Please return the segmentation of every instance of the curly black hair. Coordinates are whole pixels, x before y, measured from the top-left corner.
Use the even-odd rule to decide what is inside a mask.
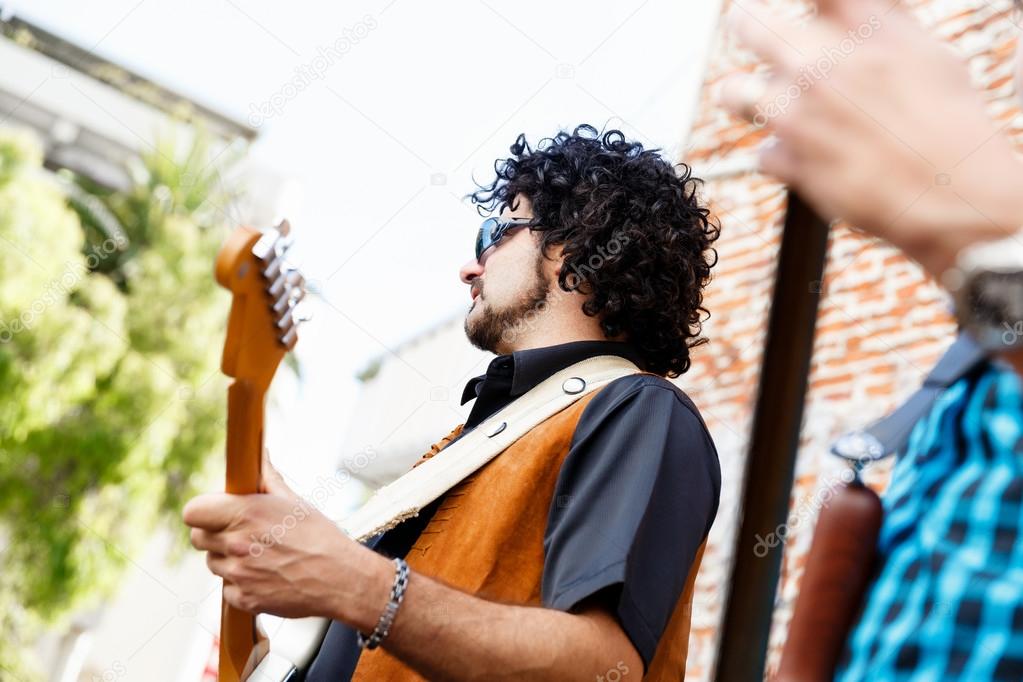
[[[700,335],[707,310],[702,306],[704,290],[718,255],[712,247],[721,229],[696,196],[701,182],[684,162],[674,166],[659,155],[660,149],[645,149],[640,142],[628,141],[620,129],[601,133],[593,126],[585,124],[540,141],[534,150],[521,133],[510,148],[512,157],[495,161],[496,178],[469,195],[482,215],[515,208],[518,194],[529,198],[541,238],[541,252],[546,256],[550,247],[562,245],[564,261],[558,284],[565,291],[578,290],[588,296],[582,308],[588,316],[597,316],[607,338],[621,335],[641,353],[648,371],[674,378],[690,369],[690,349],[707,341]]]

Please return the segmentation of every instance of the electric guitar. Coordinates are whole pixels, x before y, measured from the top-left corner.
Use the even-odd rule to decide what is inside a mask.
[[[302,320],[295,307],[305,294],[303,276],[286,263],[290,226],[283,220],[277,227],[262,233],[249,227],[238,227],[228,238],[217,255],[215,273],[217,282],[233,294],[222,360],[222,372],[234,379],[228,390],[226,457],[226,492],[236,494],[259,493],[263,444],[264,403],[267,391],[281,361],[297,342],[297,329]],[[266,644],[266,636],[257,625],[255,616],[223,602],[220,638],[219,678],[220,682],[234,682],[245,679],[259,662],[257,645]]]

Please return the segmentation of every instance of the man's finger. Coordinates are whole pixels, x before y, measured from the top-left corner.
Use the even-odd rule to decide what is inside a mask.
[[[207,554],[206,563],[209,570],[215,575],[222,578],[225,578],[227,571],[227,558],[221,554],[211,552]]]
[[[732,4],[726,19],[728,27],[739,40],[743,46],[753,51],[769,65],[774,72],[789,73],[794,72],[805,56],[796,42],[796,34],[774,13],[760,3]]]
[[[193,527],[190,531],[190,542],[195,549],[223,554],[225,549],[225,543],[222,535],[202,528]]]
[[[237,515],[243,504],[243,496],[234,495],[223,493],[208,493],[192,498],[185,506],[182,513],[183,521],[188,525],[195,528],[202,528],[213,531],[218,531],[226,528]]]
[[[742,44],[757,54],[769,68],[773,79],[786,83],[795,83],[809,72],[816,81],[820,76],[809,67],[816,66],[818,70],[835,66],[835,61],[849,57],[845,50],[851,45],[853,50],[880,29],[883,10],[877,8],[878,0],[859,0],[876,9],[872,12],[860,5],[849,11],[849,16],[841,21],[828,18],[788,14],[784,15],[759,3],[746,3],[733,5],[728,18],[729,26]],[[829,67],[823,62],[831,62]]]
[[[270,462],[269,453],[268,449],[264,448],[262,457],[260,490],[265,493],[273,495],[286,497],[290,499],[294,499],[298,497],[294,491],[288,486],[283,477]]]
[[[760,76],[742,74],[729,77],[722,83],[720,93],[720,104],[737,116],[755,124],[760,128],[767,123],[764,104],[768,89],[768,80]]]
[[[799,160],[789,147],[776,138],[767,140],[761,148],[758,157],[758,167],[761,172],[773,176],[786,184],[791,185],[799,179]]]
[[[244,598],[241,588],[236,585],[225,582],[223,588],[222,595],[224,600],[234,607],[257,615],[259,611],[252,608],[252,601]]]

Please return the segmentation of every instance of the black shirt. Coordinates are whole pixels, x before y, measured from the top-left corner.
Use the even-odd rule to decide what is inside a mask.
[[[545,558],[541,589],[542,604],[547,607],[569,612],[597,592],[610,596],[621,624],[647,667],[682,590],[699,546],[706,538],[718,507],[720,488],[719,461],[710,436],[692,401],[674,384],[658,376],[636,375],[619,378],[600,390],[583,410],[557,480],[544,539]],[[485,374],[468,381],[461,402],[476,401],[465,423],[463,434],[551,375],[588,357],[607,354],[623,356],[643,368],[642,358],[628,344],[606,341],[582,341],[520,351],[493,358]],[[354,632],[342,623],[333,621],[306,678],[308,682],[350,679],[360,655]],[[413,518],[366,543],[387,556],[404,556],[439,506],[439,499]]]

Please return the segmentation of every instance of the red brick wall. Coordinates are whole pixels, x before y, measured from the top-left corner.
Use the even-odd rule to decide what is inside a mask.
[[[724,479],[721,507],[698,582],[687,680],[705,680],[712,676],[720,613],[725,596],[746,441],[757,382],[764,327],[772,283],[774,260],[784,207],[784,189],[768,178],[752,172],[755,147],[764,133],[731,118],[715,106],[715,86],[732,73],[755,69],[750,57],[719,35],[708,67],[698,116],[685,158],[706,181],[703,193],[722,224],[718,266],[706,300],[712,315],[704,330],[711,342],[695,351],[693,369],[677,381],[699,405],[718,444]],[[772,666],[784,636],[824,487],[836,479],[841,467],[826,451],[831,438],[884,414],[917,387],[920,380],[951,339],[954,329],[943,292],[891,247],[839,225],[833,231],[820,311],[809,397],[791,507],[792,531],[784,545],[783,572],[772,635]],[[1011,78],[1011,56],[1020,30],[1012,21],[1010,0],[921,0],[907,3],[931,31],[955,44],[967,58],[976,83],[990,99],[992,115],[1018,136],[1021,129]],[[867,473],[869,482],[880,490],[886,484],[889,466],[879,465]],[[778,0],[774,4],[796,16],[806,11],[803,4]]]

